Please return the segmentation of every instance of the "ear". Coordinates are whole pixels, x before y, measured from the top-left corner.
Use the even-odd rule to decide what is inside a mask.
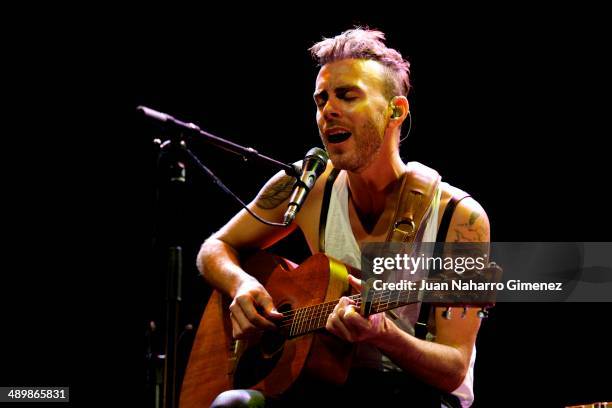
[[[389,106],[390,110],[390,123],[395,122],[398,126],[405,120],[409,113],[409,102],[405,96],[396,96],[391,99]]]

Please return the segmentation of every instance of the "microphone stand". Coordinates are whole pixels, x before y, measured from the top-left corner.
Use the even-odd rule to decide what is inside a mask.
[[[165,191],[165,197],[164,208],[167,213],[165,229],[167,236],[167,262],[165,304],[165,330],[163,334],[163,354],[151,357],[163,361],[162,387],[155,386],[155,408],[173,408],[178,406],[177,369],[177,347],[179,332],[179,321],[180,303],[182,299],[182,276],[183,268],[182,249],[180,242],[179,225],[181,225],[181,212],[186,181],[186,170],[182,155],[185,145],[182,132],[172,129],[167,140],[159,146],[158,172],[163,174],[163,181],[162,186]],[[154,142],[159,143],[159,139]]]
[[[301,169],[297,165],[283,163],[267,156],[261,154],[256,150],[250,147],[245,147],[230,141],[211,134],[200,129],[197,125],[179,120],[170,115],[142,106],[138,106],[137,110],[145,116],[149,118],[163,123],[168,127],[180,131],[187,135],[197,135],[203,140],[219,148],[241,156],[245,161],[252,159],[283,169],[290,176],[299,178]]]
[[[252,159],[269,164],[284,170],[289,175],[299,179],[301,170],[299,166],[292,164],[286,164],[259,153],[253,148],[245,147],[203,131],[194,124],[181,121],[169,115],[140,105],[137,110],[149,118],[164,123],[166,130],[167,140],[160,144],[159,140],[154,141],[159,145],[158,167],[167,162],[168,195],[171,203],[169,212],[172,216],[169,225],[172,232],[169,238],[165,306],[165,317],[164,354],[157,357],[163,360],[163,378],[162,397],[156,391],[155,402],[155,408],[173,408],[178,406],[177,372],[176,368],[177,354],[177,346],[179,339],[179,315],[181,298],[182,268],[182,249],[179,243],[179,214],[181,214],[181,200],[176,200],[177,196],[181,197],[184,192],[186,176],[184,160],[185,156],[191,159],[197,167],[204,171],[215,183],[227,193],[231,195],[246,208],[245,204],[228,189],[222,183],[187,147],[186,136],[199,137],[203,140],[217,147],[241,156],[246,160]],[[258,219],[271,225],[286,226],[285,224],[270,223],[260,219],[257,215],[250,213]],[[148,358],[154,358],[149,351]]]

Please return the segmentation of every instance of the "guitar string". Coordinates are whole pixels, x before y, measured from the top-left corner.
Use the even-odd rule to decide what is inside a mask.
[[[313,323],[312,328],[317,329],[323,326],[321,321],[323,317],[326,319],[335,306],[335,302],[330,302],[331,304],[324,305],[325,307],[319,307],[317,313],[300,315],[296,332],[305,332],[310,331],[312,322]],[[374,313],[379,313],[382,311],[389,310],[389,303],[396,303],[397,306],[402,300],[402,293],[398,293],[395,300],[392,300],[392,292],[388,291],[386,292],[379,292],[375,293],[371,302],[370,303],[370,313],[372,308],[374,309]],[[406,292],[406,302],[410,297],[410,293]],[[358,299],[356,306],[361,306],[361,299]],[[286,323],[280,327],[287,327]],[[289,325],[294,324],[291,321]]]
[[[412,295],[418,293],[415,291],[395,291],[388,290],[384,291],[375,291],[371,302],[377,301],[380,303],[386,302],[388,306],[389,303],[401,301],[404,296],[408,301]],[[322,307],[326,307],[329,305],[336,305],[339,301],[337,300],[327,302],[295,309],[287,312],[283,312],[283,319],[279,322],[284,322],[292,319],[293,315],[298,311],[305,312],[302,316],[311,316],[309,309],[314,309]],[[359,294],[349,296],[350,299],[355,300],[360,299],[361,294]],[[397,298],[393,302],[391,299],[394,292],[396,293]],[[441,291],[444,292],[452,293],[452,291]],[[378,299],[374,298],[378,295]]]
[[[315,305],[307,306],[282,313],[284,319],[290,318],[292,314],[296,313],[298,310],[303,309],[303,310],[324,305],[329,304],[337,304],[339,299],[332,301],[323,303]],[[385,290],[383,291],[374,291],[374,296],[381,294],[381,296],[391,296],[391,294],[395,292],[400,294],[400,296],[405,293],[407,294],[414,293],[414,291],[397,291]],[[354,300],[354,298],[361,296],[359,293],[355,295],[347,296]]]
[[[331,301],[315,305],[308,306],[301,308],[296,309],[283,313],[283,318],[280,322],[284,322],[289,320],[295,316],[291,316],[299,311],[306,311],[310,309],[322,307],[326,307],[330,305],[334,305],[334,306],[338,303],[338,299],[333,301]],[[386,290],[388,291],[376,291],[373,296],[374,297],[378,296],[378,298],[373,298],[371,302],[376,301],[380,303],[385,302],[389,303],[389,301],[392,297],[393,291]],[[361,294],[349,296],[350,299],[355,300],[360,300]],[[401,299],[401,297],[404,292],[400,292],[396,301]],[[406,291],[405,293],[410,297],[410,292]],[[305,316],[308,312],[304,313]]]
[[[298,309],[294,312],[303,311],[306,313],[294,316],[298,319],[292,321],[290,317],[285,318],[283,323],[278,326],[282,327],[292,326],[290,335],[305,333],[311,330],[311,325],[313,322],[312,329],[317,329],[321,327],[321,323],[322,317],[328,318],[338,301],[333,301]],[[397,298],[391,302],[392,295],[392,291],[378,291],[373,294],[370,304],[370,314],[373,307],[375,314],[385,310],[389,310],[388,304],[393,303],[399,304],[402,299],[402,295],[406,294],[406,300],[409,300],[411,292],[407,291],[397,292]],[[361,300],[360,295],[354,295],[350,297],[357,301],[355,306],[361,307]],[[306,311],[306,309],[319,309],[317,310]],[[288,314],[291,312],[285,312]]]
[[[309,322],[318,321],[322,315],[329,315],[329,309],[334,308],[338,301],[332,301],[321,304],[297,309],[294,311],[288,312],[280,323],[288,323],[293,324],[292,318],[300,324],[305,321]],[[369,303],[376,308],[375,312],[379,312],[382,304],[385,303],[384,307],[388,306],[391,296],[392,296],[390,291],[384,292],[376,292],[373,296],[373,300]],[[355,301],[360,302],[360,295],[354,295],[350,297]],[[297,313],[298,311],[302,314],[298,316],[291,316],[292,312]],[[361,306],[359,302],[356,306]]]
[[[333,310],[338,301],[336,300],[312,306],[298,309],[296,309],[296,312],[306,309],[312,309],[317,308],[316,313],[312,313],[308,315],[304,314],[293,316],[288,316],[278,327],[284,327],[296,325],[299,326],[297,330],[291,330],[297,332],[301,332],[300,327],[304,322],[318,322],[322,316],[328,316]],[[354,295],[348,297],[360,304],[360,294]],[[295,320],[291,319],[295,316]]]
[[[301,333],[303,330],[302,325],[307,323],[306,332],[310,330],[310,323],[317,322],[324,315],[328,316],[336,305],[338,301],[332,301],[323,303],[302,308],[296,309],[296,316],[288,316],[282,320],[283,322],[288,324],[280,324],[279,327],[285,327],[289,325],[292,326],[292,333],[297,332]],[[358,302],[361,295],[359,294],[348,296],[353,300]],[[304,311],[300,314],[297,314],[298,311]],[[288,315],[292,312],[286,312]],[[294,331],[294,326],[297,326]]]
[[[321,304],[313,305],[283,313],[284,317],[278,326],[282,327],[291,326],[291,333],[297,333],[308,332],[311,328],[316,329],[320,328],[322,323],[322,318],[327,318],[337,303],[337,301],[332,301]],[[378,291],[374,293],[370,302],[370,307],[369,314],[374,307],[375,314],[389,309],[389,303],[395,303],[398,308],[403,295],[406,294],[406,300],[409,300],[414,291],[403,291],[397,292],[396,300],[392,300],[392,291],[388,290],[386,291]],[[353,295],[349,297],[357,302],[356,306],[360,306],[360,295]]]
[[[285,312],[283,320],[279,326],[280,328],[292,326],[291,333],[300,334],[311,331],[311,328],[316,330],[322,327],[322,320],[326,320],[337,304],[337,300],[297,309],[293,311]],[[411,300],[410,297],[419,292],[411,291],[396,291],[396,299],[392,301],[392,295],[393,291],[388,290],[386,291],[375,291],[370,302],[370,315],[372,307],[374,310],[374,314],[394,308],[399,306],[399,302],[411,303],[418,300]],[[349,297],[356,302],[355,307],[361,307],[361,295],[357,294]],[[390,303],[396,303],[395,307],[389,308]],[[297,312],[304,312],[299,315],[291,316]],[[443,291],[451,293],[453,291]],[[297,328],[293,327],[297,324]]]
[[[298,328],[297,332],[302,332],[306,323],[305,330],[310,332],[310,324],[315,323],[314,328],[319,328],[321,323],[319,321],[323,317],[327,318],[331,313],[338,301],[332,301],[295,310],[299,312],[305,311],[298,317],[294,315],[293,320],[291,316],[285,317],[279,327],[285,327],[289,325],[297,324]],[[374,313],[377,313],[398,307],[400,302],[407,304],[418,301],[415,299],[410,299],[411,295],[418,292],[406,291],[398,292],[396,300],[391,300],[392,296],[390,290],[383,293],[378,292],[373,295],[373,299],[370,302],[370,309],[375,308]],[[357,303],[353,306],[361,307],[361,302],[360,295],[353,295],[352,297]],[[396,303],[396,306],[389,308],[390,303]],[[306,309],[313,309],[307,312]],[[443,291],[451,293],[453,291]],[[374,298],[378,295],[379,299]],[[461,306],[459,303],[457,306]],[[285,312],[288,314],[291,312]]]

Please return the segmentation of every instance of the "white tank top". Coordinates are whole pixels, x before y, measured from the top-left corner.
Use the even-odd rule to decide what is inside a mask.
[[[347,175],[345,171],[340,171],[332,188],[325,230],[325,253],[330,256],[361,270],[361,252],[360,247],[353,234],[349,219]],[[401,369],[372,346],[358,344],[353,362],[354,366],[375,368],[384,371]],[[418,318],[421,303],[415,303],[393,310],[399,318],[393,322],[403,330],[414,336],[414,326]],[[438,229],[438,219],[441,191],[439,187],[432,201],[428,217],[424,220],[425,224],[422,242],[435,242]],[[462,407],[469,407],[474,400],[473,387],[473,375],[476,353],[476,348],[474,347],[471,358],[469,370],[462,384],[452,393],[460,399]],[[428,334],[428,340],[433,340],[432,336]]]

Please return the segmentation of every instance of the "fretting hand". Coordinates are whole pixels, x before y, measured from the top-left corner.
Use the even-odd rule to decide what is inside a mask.
[[[360,315],[356,306],[356,302],[348,297],[342,297],[327,320],[326,329],[335,335],[349,342],[365,342],[374,343],[384,337],[392,323],[389,321],[384,313],[371,314],[367,319]],[[362,285],[360,280],[349,274],[349,283],[356,291],[361,292]]]

